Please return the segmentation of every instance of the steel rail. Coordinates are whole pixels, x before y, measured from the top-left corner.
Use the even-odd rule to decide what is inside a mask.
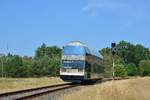
[[[55,87],[63,86],[68,85],[72,85],[72,83],[67,83],[63,84],[60,84],[47,86],[35,88],[27,89],[15,91],[8,92],[4,93],[0,93],[0,99],[2,97],[14,95],[23,93],[30,92],[43,89]]]
[[[20,97],[13,100],[24,100],[31,99],[44,95],[55,92],[60,91],[62,90],[71,88],[79,86],[79,84],[77,85],[70,85],[65,87],[61,87],[56,89],[49,90],[42,92],[29,95]]]

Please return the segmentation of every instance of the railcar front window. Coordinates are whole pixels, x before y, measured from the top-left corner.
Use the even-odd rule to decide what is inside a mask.
[[[85,51],[83,47],[79,46],[65,46],[63,49],[63,55],[85,55]]]

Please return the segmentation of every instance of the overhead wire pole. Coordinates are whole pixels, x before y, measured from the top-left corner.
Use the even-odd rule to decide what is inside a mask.
[[[6,58],[6,63],[8,59],[9,48],[8,43],[7,41],[6,48],[6,53],[7,57]],[[10,74],[5,72],[4,76],[5,75],[6,78],[7,76],[7,74]]]
[[[0,55],[1,59],[1,76],[3,79],[3,55]]]
[[[3,76],[3,58],[1,58],[1,76],[3,79],[4,74]]]

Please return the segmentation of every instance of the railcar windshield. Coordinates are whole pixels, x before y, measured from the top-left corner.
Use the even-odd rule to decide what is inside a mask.
[[[84,66],[84,61],[80,60],[72,61],[74,60],[63,60],[62,63],[62,67],[64,67],[69,68],[67,67],[72,68],[83,68]]]
[[[65,46],[63,49],[63,55],[85,55],[85,51],[84,47],[78,46]]]

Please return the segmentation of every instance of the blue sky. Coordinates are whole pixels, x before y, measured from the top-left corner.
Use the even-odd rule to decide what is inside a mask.
[[[111,42],[118,42],[122,40],[125,40],[135,44],[142,44],[150,48],[150,39],[149,35],[150,31],[150,0],[0,0],[0,53],[5,53],[10,52],[14,54],[33,56],[35,49],[43,43],[45,43],[50,46],[52,45],[56,45],[60,47],[67,42],[75,40],[79,40],[86,44],[95,51],[104,47],[109,46]]]

